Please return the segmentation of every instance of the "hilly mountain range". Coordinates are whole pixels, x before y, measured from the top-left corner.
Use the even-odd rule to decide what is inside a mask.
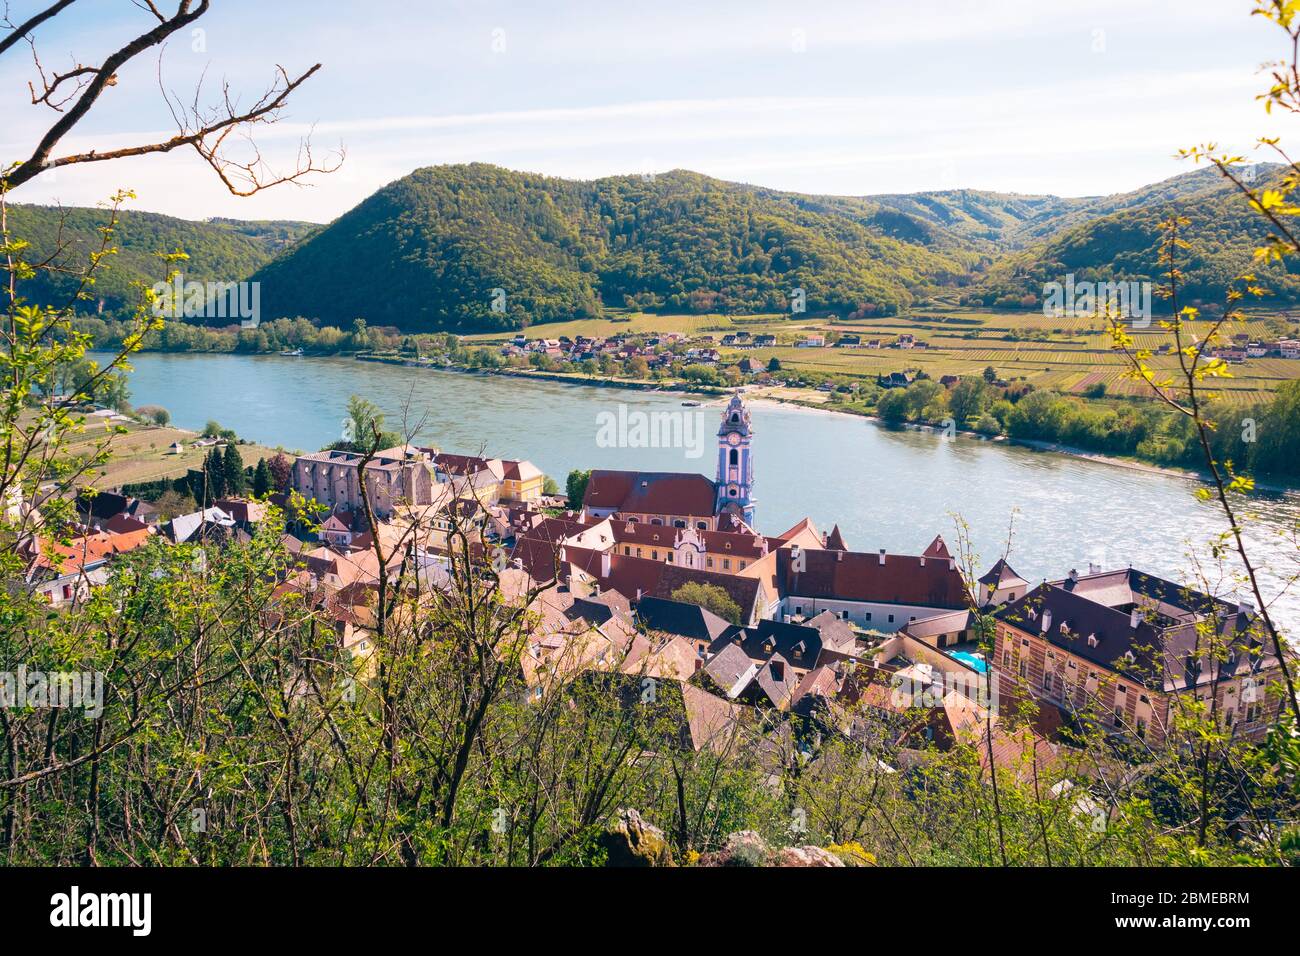
[[[158,275],[154,253],[183,247],[192,257],[183,267],[187,278],[260,281],[263,318],[303,316],[342,327],[359,318],[408,331],[488,331],[600,314],[612,307],[741,314],[786,311],[792,290],[803,289],[808,311],[852,315],[897,314],[937,295],[988,305],[1033,307],[1045,283],[1073,272],[1078,280],[1158,279],[1159,222],[1175,212],[1191,219],[1183,268],[1190,297],[1219,298],[1224,284],[1251,263],[1251,251],[1268,230],[1215,170],[1196,170],[1129,193],[1103,197],[1071,198],[964,190],[858,197],[804,195],[727,182],[686,171],[574,181],[472,164],[423,168],[391,183],[330,224],[220,220],[193,222],[145,213],[125,213],[118,237],[122,251],[94,291],[108,311],[124,302],[131,278]],[[39,250],[53,246],[61,217],[63,237],[81,254],[96,238],[102,210],[18,206],[12,208],[11,229]],[[1300,282],[1276,267],[1262,277],[1277,302],[1300,299]],[[34,299],[60,292],[57,277],[27,290]],[[1277,170],[1257,167],[1265,178]]]

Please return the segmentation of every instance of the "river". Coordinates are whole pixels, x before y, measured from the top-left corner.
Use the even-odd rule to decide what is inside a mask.
[[[1108,568],[1132,565],[1177,580],[1188,581],[1194,551],[1213,580],[1231,590],[1223,575],[1206,567],[1209,540],[1223,529],[1222,513],[1194,495],[1199,484],[1185,478],[967,437],[947,438],[929,431],[887,429],[861,418],[760,401],[753,404],[756,522],[762,532],[776,535],[807,515],[826,532],[837,522],[851,550],[919,553],[939,532],[955,548],[954,514],[966,521],[982,570],[1004,552],[1013,507],[1017,508],[1010,561],[1031,582],[1096,563]],[[248,440],[313,451],[339,438],[349,395],[363,395],[388,413],[388,427],[398,430],[404,416],[419,427],[418,441],[452,452],[529,459],[561,484],[572,467],[704,472],[712,476],[714,439],[722,402],[686,410],[679,395],[412,368],[338,358],[146,353],[132,358],[131,403],[164,405],[176,426],[198,430],[213,418]],[[1260,495],[1250,536],[1274,594],[1287,574],[1296,575],[1300,492]],[[704,448],[607,447],[598,438],[603,415],[617,415],[621,404],[630,413],[659,411],[703,416],[688,423],[703,430]],[[1291,634],[1300,626],[1300,594],[1293,588],[1273,604],[1279,620]]]

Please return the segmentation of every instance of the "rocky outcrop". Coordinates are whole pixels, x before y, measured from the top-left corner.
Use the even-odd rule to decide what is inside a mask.
[[[599,839],[599,844],[606,852],[606,865],[614,867],[654,867],[675,865],[671,849],[661,829],[645,821],[636,809],[619,809],[615,824]]]
[[[701,855],[697,865],[711,867],[843,867],[849,864],[839,855],[821,847],[807,845],[772,849],[760,835],[753,831],[741,831],[729,835],[725,849]]]

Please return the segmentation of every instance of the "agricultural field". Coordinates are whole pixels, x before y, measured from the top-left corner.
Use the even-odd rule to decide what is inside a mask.
[[[112,436],[111,445],[112,458],[107,464],[86,475],[83,484],[105,489],[122,485],[183,476],[189,468],[199,468],[210,447],[195,448],[191,443],[197,436],[192,432],[174,428],[129,423],[126,433]],[[92,418],[87,421],[85,432],[73,437],[67,452],[72,455],[87,455],[106,434],[104,427]],[[246,465],[255,465],[259,458],[273,456],[275,450],[251,444],[237,446]],[[171,454],[170,445],[179,440],[185,448],[180,454]]]
[[[745,356],[764,364],[775,356],[785,368],[838,378],[873,379],[881,373],[919,368],[932,376],[978,374],[991,365],[1001,378],[1077,394],[1101,384],[1111,396],[1148,394],[1144,386],[1125,377],[1125,358],[1112,350],[1110,337],[1101,318],[1044,317],[1040,312],[995,312],[954,307],[915,311],[910,315],[848,321],[825,317],[770,315],[755,316],[618,314],[611,318],[540,325],[527,330],[528,337],[607,336],[621,332],[636,334],[676,331],[719,338],[735,331],[776,334],[777,347],[745,350],[720,349],[726,364]],[[1230,377],[1211,383],[1224,401],[1245,404],[1265,399],[1282,382],[1300,377],[1300,361],[1266,357],[1232,365]],[[904,332],[927,344],[925,349],[797,348],[794,343],[813,330],[831,337],[850,333],[888,345]],[[1255,338],[1300,337],[1300,321],[1294,315],[1260,312],[1231,330]],[[1172,340],[1157,325],[1157,318],[1149,331],[1135,331],[1137,344],[1152,349]],[[465,343],[487,345],[505,342],[508,334],[466,336]],[[1173,373],[1177,364],[1174,356],[1160,355],[1154,361],[1155,367]],[[1189,331],[1203,335],[1208,323],[1197,323]]]

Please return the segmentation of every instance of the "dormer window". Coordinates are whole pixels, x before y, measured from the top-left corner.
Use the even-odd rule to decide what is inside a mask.
[[[1099,643],[1098,639],[1095,634],[1090,634],[1087,639],[1089,647],[1093,648],[1097,647]]]

